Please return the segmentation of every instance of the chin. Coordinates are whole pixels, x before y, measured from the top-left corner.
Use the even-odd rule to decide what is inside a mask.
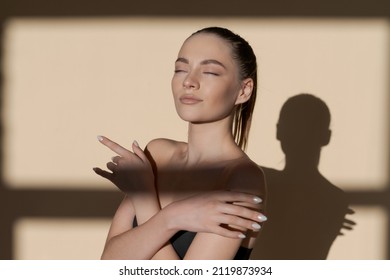
[[[215,113],[205,112],[208,110],[200,110],[193,108],[182,108],[183,107],[179,106],[177,108],[176,106],[176,111],[179,117],[183,120],[187,122],[194,123],[194,124],[209,123],[222,120],[226,118],[230,118],[228,117],[233,115],[232,114],[227,112],[213,112]]]
[[[191,114],[187,112],[183,113],[184,112],[178,112],[178,116],[183,120],[187,122],[196,123],[201,123],[203,121],[201,117],[194,115],[196,114]]]

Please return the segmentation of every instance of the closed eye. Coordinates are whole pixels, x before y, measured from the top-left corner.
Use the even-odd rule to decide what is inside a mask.
[[[217,73],[213,72],[204,72],[202,73],[216,76],[221,76]]]
[[[175,73],[187,72],[185,70],[181,69],[175,69],[174,72]]]

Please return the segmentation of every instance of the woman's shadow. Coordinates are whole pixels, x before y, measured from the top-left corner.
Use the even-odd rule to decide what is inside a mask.
[[[326,259],[331,246],[337,236],[341,234],[341,228],[351,229],[354,224],[351,220],[344,219],[346,215],[354,212],[348,208],[348,201],[345,193],[326,179],[318,170],[320,160],[321,148],[325,146],[330,142],[331,132],[329,128],[330,120],[330,113],[328,107],[321,99],[309,94],[299,94],[288,99],[282,107],[277,127],[277,138],[285,155],[285,168],[281,171],[269,168],[262,167],[266,176],[268,193],[266,211],[268,218],[257,240],[250,259]]]

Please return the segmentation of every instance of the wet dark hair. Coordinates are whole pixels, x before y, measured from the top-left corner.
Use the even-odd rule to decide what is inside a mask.
[[[208,27],[197,31],[190,36],[202,33],[213,34],[226,41],[230,46],[232,50],[232,57],[237,63],[239,70],[240,80],[251,78],[253,81],[253,90],[250,99],[244,103],[235,106],[233,120],[233,136],[238,146],[245,150],[247,145],[253,112],[256,100],[257,90],[257,66],[256,57],[251,47],[247,41],[238,35],[228,29],[220,27]]]

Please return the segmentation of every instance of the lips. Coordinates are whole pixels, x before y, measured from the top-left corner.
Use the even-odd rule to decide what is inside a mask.
[[[200,99],[192,95],[184,95],[179,98],[179,99],[181,103],[187,105],[191,105],[199,103],[203,101],[203,100]]]

